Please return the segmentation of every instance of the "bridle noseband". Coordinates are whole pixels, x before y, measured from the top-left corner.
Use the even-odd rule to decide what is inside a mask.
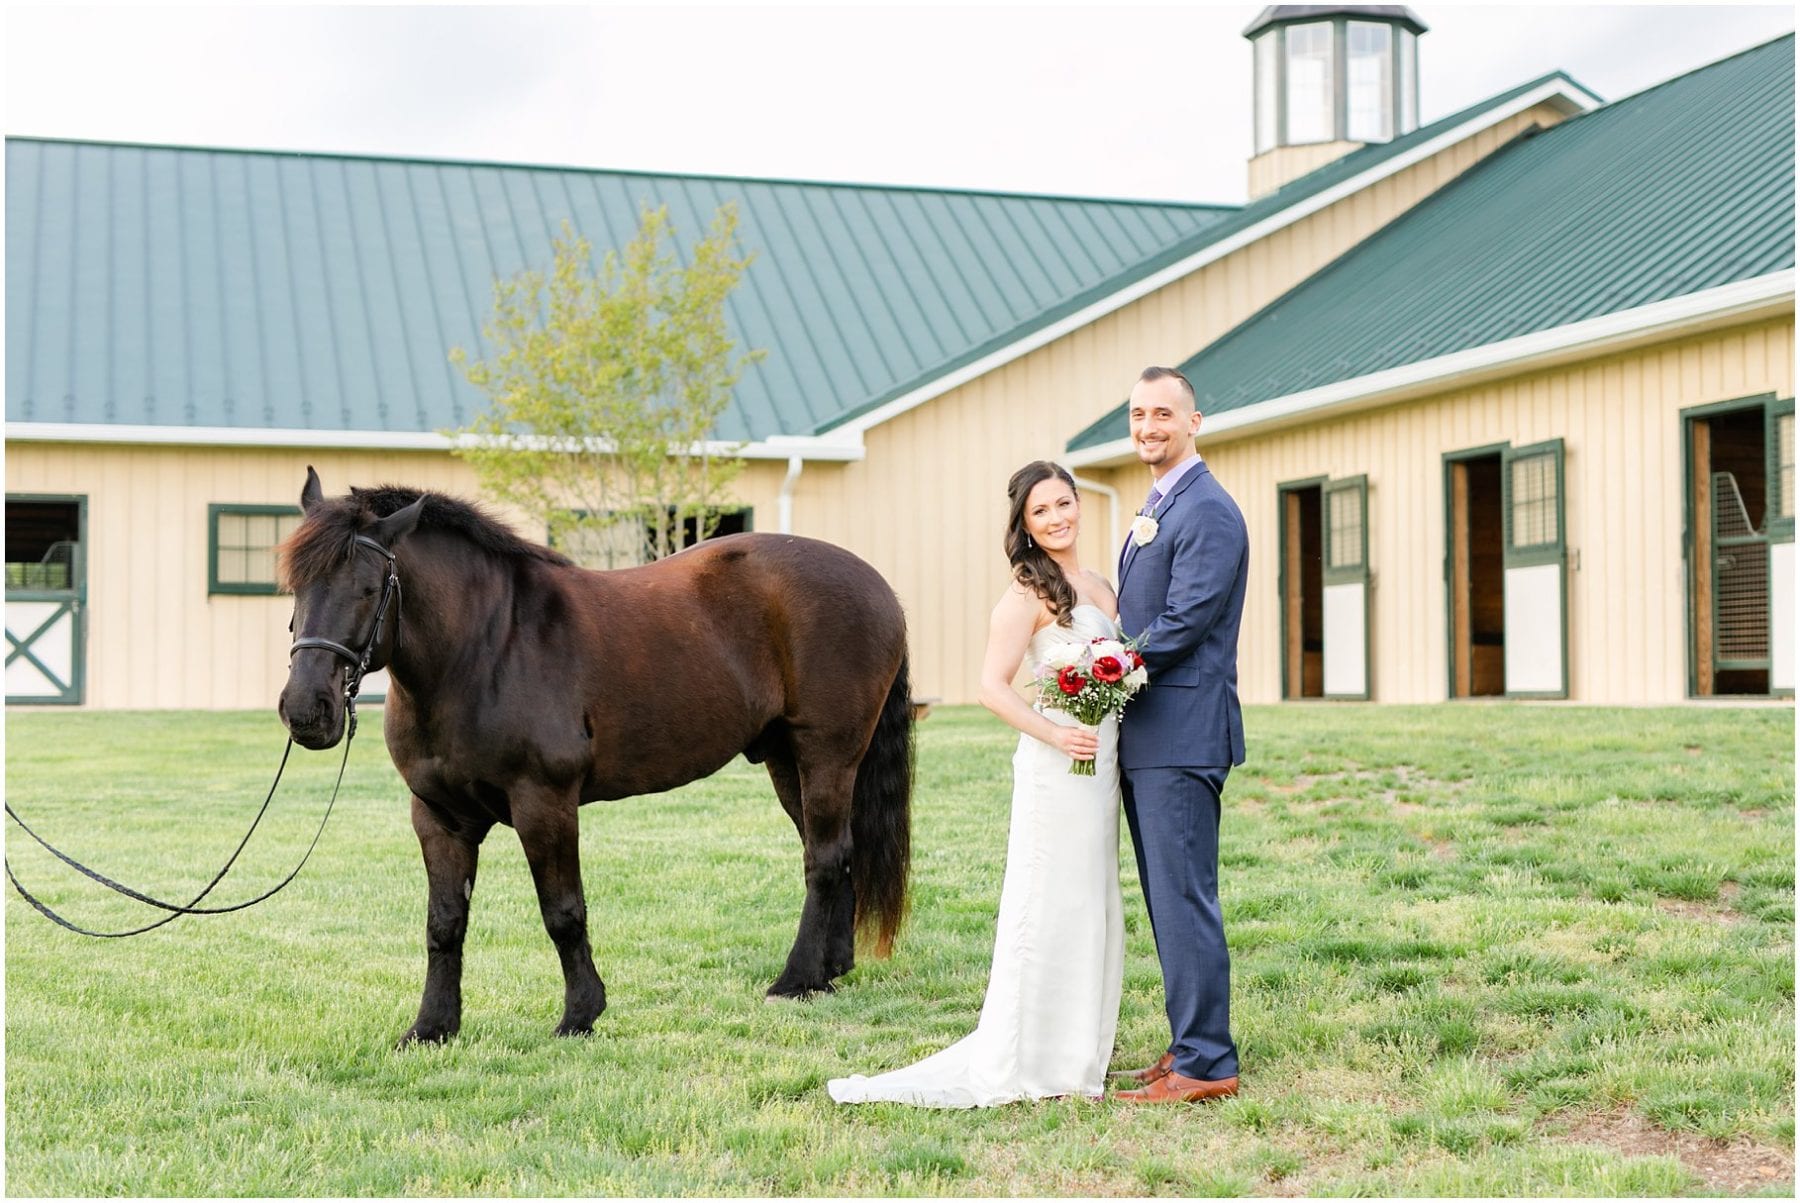
[[[297,638],[290,646],[290,659],[299,650],[316,649],[328,651],[345,660],[350,666],[345,685],[345,698],[350,736],[354,734],[356,719],[355,702],[363,678],[381,638],[389,607],[402,593],[393,552],[371,537],[359,533],[350,547],[350,555],[353,559],[359,546],[365,546],[384,556],[388,569],[369,634],[359,652],[343,644],[320,637]],[[401,646],[402,629],[400,612],[396,612],[394,650]]]

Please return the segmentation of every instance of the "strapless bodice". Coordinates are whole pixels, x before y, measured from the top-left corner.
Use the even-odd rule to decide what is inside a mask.
[[[1053,623],[1035,632],[1028,646],[1028,663],[1034,663],[1042,659],[1049,647],[1056,642],[1073,642],[1084,643],[1096,638],[1109,637],[1117,638],[1120,633],[1116,622],[1099,607],[1090,603],[1075,605],[1071,612],[1071,625],[1066,627]]]

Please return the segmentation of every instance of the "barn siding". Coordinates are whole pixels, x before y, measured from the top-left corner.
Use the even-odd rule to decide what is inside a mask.
[[[14,443],[8,445],[7,492],[85,495],[88,500],[86,705],[95,708],[181,708],[216,709],[272,707],[286,676],[291,599],[281,596],[208,595],[208,505],[217,503],[296,504],[308,463],[317,467],[328,494],[344,493],[350,485],[397,483],[473,498],[478,496],[473,470],[447,454]],[[739,498],[754,508],[757,529],[775,530],[779,488],[786,464],[755,462],[740,477]],[[496,507],[521,533],[540,541],[544,534],[511,511]]]
[[[1504,441],[1519,446],[1555,438],[1565,440],[1570,698],[1606,704],[1670,703],[1688,696],[1681,411],[1699,405],[1768,393],[1793,396],[1794,319],[1790,316],[1682,339],[1270,434],[1199,443],[1210,468],[1243,508],[1251,535],[1252,574],[1240,644],[1240,689],[1245,702],[1272,702],[1281,699],[1277,485],[1314,476],[1369,476],[1373,698],[1383,702],[1443,701],[1448,674],[1443,453]],[[1092,474],[1118,486],[1133,501],[1145,485],[1141,468]]]
[[[1235,326],[1532,125],[1554,125],[1562,115],[1547,103],[1512,117],[865,433],[866,459],[848,464],[808,463],[794,490],[794,530],[845,546],[867,559],[893,583],[908,611],[915,692],[954,702],[974,701],[989,612],[1007,577],[1000,546],[1008,475],[1029,459],[1059,459],[1067,436],[1119,402],[1145,364],[1179,362]],[[88,706],[241,708],[271,704],[285,668],[288,604],[283,598],[206,597],[205,507],[212,502],[287,502],[295,497],[307,462],[318,465],[330,490],[387,479],[474,497],[473,473],[446,454],[51,445],[9,443],[8,491],[81,493],[90,496]],[[738,499],[756,508],[758,529],[774,530],[784,463],[758,461],[741,477]],[[1095,497],[1083,537],[1083,558],[1110,575],[1114,548],[1106,545],[1106,503]],[[180,651],[181,642],[238,649],[238,662],[198,667]],[[1127,482],[1122,500],[1127,513],[1141,500],[1142,483]],[[153,634],[141,616],[146,604],[156,614]]]
[[[1005,484],[1012,471],[1031,459],[1061,459],[1066,438],[1121,401],[1144,365],[1178,363],[1244,320],[1532,125],[1548,126],[1561,119],[1554,107],[1543,105],[1521,113],[952,391],[865,432],[866,460],[840,468],[809,466],[795,520],[801,533],[819,531],[868,559],[894,583],[907,607],[913,641],[914,679],[919,692],[957,702],[974,701],[990,611],[1008,579],[999,543],[1005,518]],[[1082,545],[1083,561],[1111,575],[1113,550],[1105,545],[1106,503],[1090,495]],[[1144,487],[1134,482],[1121,496],[1128,514],[1141,501]]]

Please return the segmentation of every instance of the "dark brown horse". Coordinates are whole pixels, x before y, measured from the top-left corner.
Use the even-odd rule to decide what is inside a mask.
[[[406,786],[428,877],[428,966],[420,1011],[400,1042],[443,1040],[459,1030],[463,944],[480,843],[496,822],[515,828],[532,871],[544,923],[560,957],[567,990],[558,1034],[587,1034],[607,1003],[592,960],[578,857],[578,808],[582,803],[665,791],[713,773],[740,753],[767,766],[778,797],[802,836],[806,890],[797,939],[769,995],[795,998],[826,989],[852,966],[858,933],[885,957],[906,909],[912,762],[912,722],[903,613],[893,591],[873,568],[839,547],[798,537],[758,534],[719,538],[644,567],[596,573],[517,536],[475,507],[449,497],[393,487],[362,489],[327,500],[311,468],[300,498],[305,520],[281,549],[283,581],[294,592],[296,646],[278,710],[295,740],[309,749],[333,746],[343,736],[346,676],[367,645],[369,669],[389,669],[384,735]]]

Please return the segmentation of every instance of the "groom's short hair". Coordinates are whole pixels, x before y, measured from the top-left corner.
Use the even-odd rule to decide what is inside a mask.
[[[1195,392],[1191,383],[1182,372],[1174,368],[1159,366],[1151,366],[1144,369],[1140,377],[1140,382],[1152,382],[1170,377],[1178,382],[1188,397],[1191,407],[1196,407]]]

